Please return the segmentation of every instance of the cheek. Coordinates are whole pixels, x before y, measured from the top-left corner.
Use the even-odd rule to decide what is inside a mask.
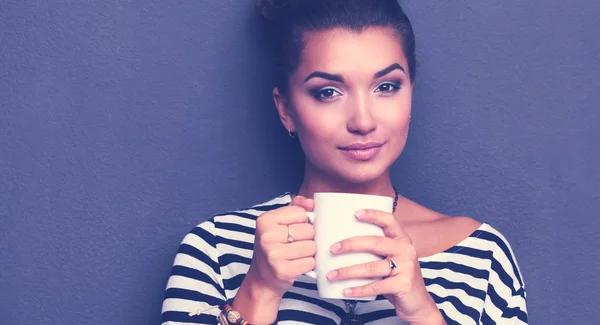
[[[317,112],[310,110],[298,116],[297,120],[299,124],[298,128],[300,139],[313,148],[318,150],[319,147],[329,146],[336,143],[338,137],[342,134],[343,127],[343,122],[338,116],[334,116],[330,114],[325,114],[322,112]]]
[[[411,97],[405,95],[395,100],[384,101],[380,103],[380,109],[377,109],[378,115],[378,121],[380,125],[385,127],[385,129],[394,134],[403,134],[403,131],[409,127],[411,111]]]
[[[310,141],[312,145],[321,143],[334,142],[341,135],[345,125],[345,119],[339,107],[334,107],[337,105],[343,105],[343,103],[327,104],[316,103],[312,98],[303,97],[298,99],[295,106],[295,117],[296,127],[301,138],[306,141]]]
[[[303,118],[297,118],[298,128],[298,139],[303,151],[308,159],[315,163],[323,158],[328,156],[332,146],[335,142],[335,133],[331,127],[326,123],[319,119]]]

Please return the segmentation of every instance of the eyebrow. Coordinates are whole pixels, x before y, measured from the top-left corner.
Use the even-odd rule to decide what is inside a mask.
[[[374,78],[379,78],[384,76],[397,69],[398,69],[406,73],[405,69],[399,64],[397,63],[395,63],[391,65],[382,70],[377,72],[374,74]]]
[[[316,77],[330,80],[342,83],[344,82],[344,78],[340,75],[327,73],[325,72],[316,71],[312,73],[303,81],[306,82],[312,78],[316,78]]]
[[[313,78],[321,78],[343,83],[345,79],[341,75],[337,74],[332,74],[324,72],[319,71],[315,71],[308,76],[304,81],[305,82]],[[374,79],[379,78],[384,76],[397,69],[398,69],[406,73],[404,68],[398,63],[395,63],[379,71],[374,74]]]

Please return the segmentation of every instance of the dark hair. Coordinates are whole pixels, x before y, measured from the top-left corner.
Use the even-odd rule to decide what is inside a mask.
[[[300,63],[300,58],[304,45],[304,32],[324,30],[339,27],[358,32],[373,26],[390,27],[397,32],[407,60],[410,79],[413,83],[416,75],[415,40],[413,30],[410,21],[396,0],[257,0],[257,9],[261,16],[264,29],[276,63],[277,85],[285,95],[288,89],[288,80]]]

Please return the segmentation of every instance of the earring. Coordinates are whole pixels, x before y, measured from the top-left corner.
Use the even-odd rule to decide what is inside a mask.
[[[292,129],[288,127],[288,133],[291,138],[295,138],[295,136],[296,132],[292,132],[291,130]]]

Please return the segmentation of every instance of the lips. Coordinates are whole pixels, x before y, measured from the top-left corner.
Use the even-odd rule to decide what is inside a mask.
[[[384,143],[374,142],[369,142],[365,143],[355,143],[351,145],[345,147],[341,147],[340,149],[345,150],[366,150],[368,149],[381,147]]]
[[[343,147],[339,147],[342,153],[353,160],[363,161],[367,161],[372,159],[379,153],[380,149],[385,143],[373,142],[368,142],[366,143],[356,143]]]

